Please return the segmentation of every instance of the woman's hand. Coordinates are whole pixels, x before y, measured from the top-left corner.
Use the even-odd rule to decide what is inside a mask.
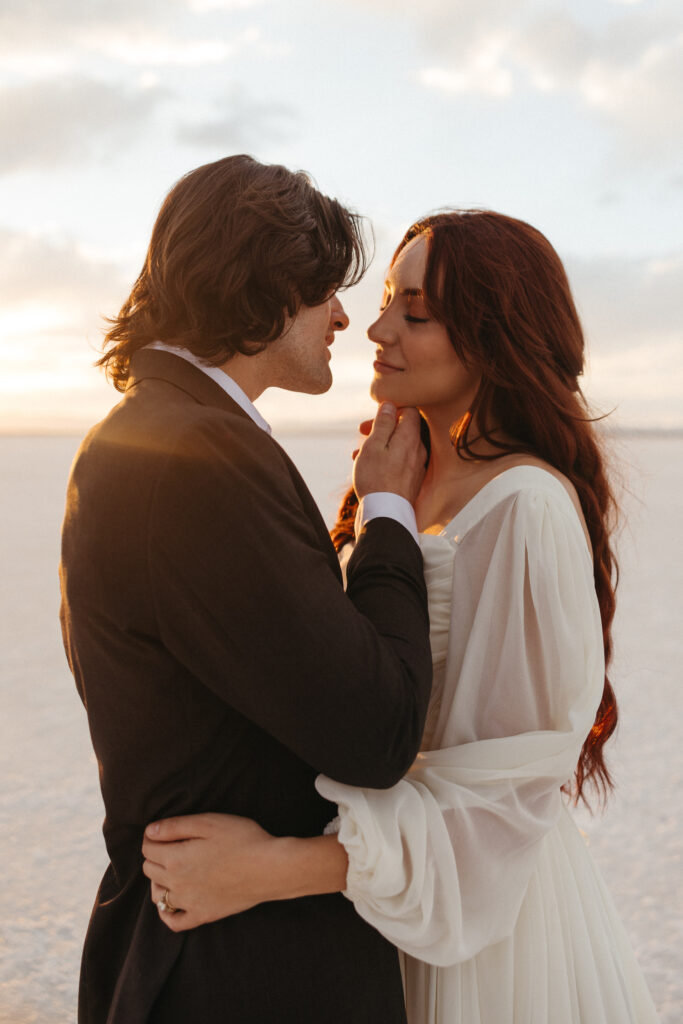
[[[179,932],[247,910],[262,902],[341,891],[345,888],[348,859],[345,851],[334,835],[309,838],[273,837],[252,820],[232,815],[204,813],[159,821],[147,826],[142,849],[144,857],[143,872],[151,881],[151,898],[156,904],[165,899],[177,912],[159,910],[161,919],[172,931]]]
[[[266,832],[253,820],[230,815],[206,813],[168,819],[148,825],[142,849],[144,857],[143,871],[151,881],[151,898],[157,904],[168,890],[170,903],[178,912],[160,911],[161,920],[173,931],[182,931],[246,910],[259,903],[279,896],[273,891],[269,860],[280,841]]]

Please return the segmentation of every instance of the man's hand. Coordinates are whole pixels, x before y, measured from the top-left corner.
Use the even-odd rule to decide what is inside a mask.
[[[411,504],[415,503],[425,472],[426,452],[420,440],[420,417],[416,409],[408,408],[398,410],[390,403],[383,403],[378,410],[368,437],[363,443],[354,462],[353,485],[359,499],[372,492],[391,492],[406,498]]]

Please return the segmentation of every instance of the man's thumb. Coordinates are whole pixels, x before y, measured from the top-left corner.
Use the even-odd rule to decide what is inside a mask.
[[[374,420],[370,436],[386,444],[391,437],[396,425],[397,408],[392,402],[384,402],[380,406]]]

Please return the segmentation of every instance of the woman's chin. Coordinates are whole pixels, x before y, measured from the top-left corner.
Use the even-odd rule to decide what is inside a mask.
[[[373,400],[379,404],[386,401],[398,402],[395,394],[392,394],[392,390],[382,378],[372,380],[370,387],[370,395]]]

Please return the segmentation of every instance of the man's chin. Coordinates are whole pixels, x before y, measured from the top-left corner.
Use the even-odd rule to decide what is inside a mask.
[[[317,395],[327,393],[330,389],[332,385],[333,381],[332,377],[330,376],[329,380],[320,383],[315,389],[308,392],[313,395]]]
[[[331,373],[327,376],[305,381],[293,382],[290,384],[282,384],[281,387],[285,390],[310,395],[320,395],[329,391],[332,385],[333,381]]]

